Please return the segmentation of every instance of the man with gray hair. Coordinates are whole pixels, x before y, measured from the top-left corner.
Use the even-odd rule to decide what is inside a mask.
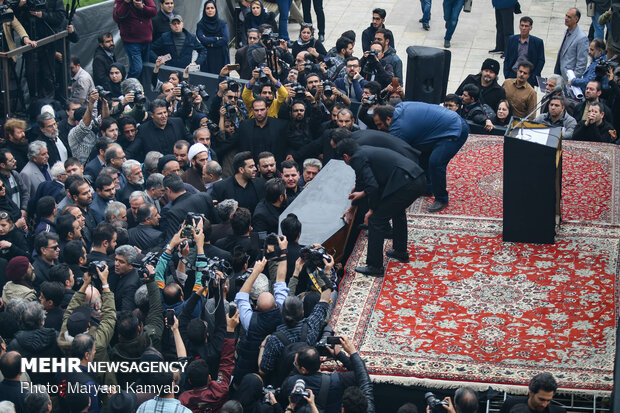
[[[28,147],[28,154],[29,162],[24,167],[20,173],[20,177],[25,185],[29,190],[29,194],[35,194],[40,183],[52,180],[49,170],[48,159],[49,161],[49,153],[45,142],[38,140],[37,141],[31,142]]]
[[[299,183],[299,187],[304,187],[319,173],[323,166],[320,160],[315,158],[307,158],[303,163],[303,169],[302,176]]]
[[[115,272],[118,278],[114,288],[115,298],[115,302],[117,311],[133,311],[136,307],[133,297],[140,284],[139,277],[137,272],[133,265],[138,260],[138,252],[133,246],[127,245],[119,246],[115,251]]]
[[[7,347],[7,351],[17,351],[25,358],[37,358],[58,357],[60,354],[56,341],[58,333],[52,328],[47,328],[43,327],[45,316],[45,311],[41,303],[37,301],[30,301],[23,304],[21,311],[19,322],[21,329]],[[33,383],[36,384],[51,383],[54,379],[54,373],[47,373],[31,372],[29,374]]]
[[[37,118],[37,123],[39,127],[39,135],[36,139],[44,141],[48,146],[49,154],[50,156],[49,163],[54,164],[59,161],[65,162],[71,155],[71,152],[67,143],[66,145],[59,137],[59,129],[54,115],[48,112],[42,112]]]
[[[227,199],[217,203],[216,210],[221,223],[212,225],[212,230],[210,238],[211,243],[214,243],[218,240],[233,234],[231,219],[238,207],[238,202],[233,199]]]
[[[28,212],[30,216],[33,216],[36,209],[38,200],[44,196],[52,196],[57,203],[61,201],[65,196],[64,183],[66,181],[67,175],[63,162],[57,161],[52,167],[50,172],[52,180],[43,182],[39,185],[34,195],[30,197],[27,207]]]
[[[148,202],[147,195],[144,191],[135,191],[130,194],[129,200],[129,205],[130,209],[127,216],[127,223],[129,228],[132,228],[138,225],[137,216],[137,212],[139,207],[144,203]]]
[[[129,196],[135,191],[144,191],[144,179],[141,164],[135,160],[131,159],[123,162],[122,165],[122,172],[126,179],[127,183],[117,196],[117,199],[128,206],[129,204]]]
[[[138,207],[137,216],[138,225],[134,228],[130,228],[128,232],[130,245],[134,245],[142,250],[147,250],[154,247],[160,247],[164,245],[163,232],[155,228],[159,226],[160,215],[154,204],[145,203]]]
[[[126,160],[127,158],[123,149],[120,145],[115,143],[109,146],[104,155],[106,164],[106,166],[114,168],[118,173],[119,185],[121,187],[116,189],[121,192],[127,184],[127,180],[125,176],[122,172],[122,165]]]
[[[145,159],[143,165],[143,171],[145,175],[146,180],[151,174],[159,172],[157,168],[159,159],[163,157],[163,153],[156,151],[151,151],[146,154]]]
[[[127,222],[127,207],[122,202],[114,201],[107,205],[105,209],[105,220],[108,222],[112,222],[116,220],[121,220]]]
[[[161,212],[161,208],[159,200],[165,193],[165,189],[163,185],[164,175],[157,173],[153,173],[147,178],[145,186],[145,192],[147,196],[147,201],[155,206],[158,212]]]

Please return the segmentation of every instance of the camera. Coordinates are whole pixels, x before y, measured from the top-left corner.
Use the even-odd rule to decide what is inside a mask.
[[[235,92],[238,92],[239,90],[239,86],[240,86],[238,82],[234,80],[230,79],[228,79],[227,82],[227,86],[228,90]]]
[[[322,82],[323,90],[323,95],[327,98],[331,98],[333,94],[333,90],[332,85],[330,81],[324,81]]]
[[[289,397],[291,402],[296,404],[303,400],[305,400],[304,397],[309,397],[309,393],[306,389],[306,385],[304,379],[297,379]]]
[[[294,82],[290,84],[290,86],[295,95],[295,99],[300,99],[302,100],[306,98],[305,94],[306,90],[304,86],[303,86],[297,82]]]
[[[141,106],[145,104],[146,102],[146,98],[141,91],[137,90],[132,90],[128,92],[134,94],[134,103],[137,105]]]
[[[237,118],[237,112],[236,107],[233,103],[227,102],[224,104],[225,112],[225,117],[229,119],[234,120]]]
[[[619,62],[616,62],[617,56],[615,56],[610,59],[601,59],[595,68],[595,77],[598,81],[606,77],[608,72],[610,68],[614,71],[618,66]]]
[[[270,404],[270,400],[268,395],[271,393],[274,394],[274,397],[278,397],[280,393],[281,388],[275,388],[271,385],[267,385],[269,386],[263,388],[263,395],[265,395],[263,402],[266,404]]]
[[[4,4],[0,6],[0,24],[6,23],[8,22],[12,22],[14,18],[14,14],[13,11],[11,11],[9,6]]]
[[[228,261],[222,258],[217,257],[207,258],[202,258],[198,257],[196,262],[203,262],[207,264],[201,267],[197,267],[197,271],[199,270],[202,272],[201,285],[205,287],[209,284],[210,281],[215,281],[217,278],[217,271],[222,272],[228,279],[233,274],[232,267]]]
[[[106,99],[106,101],[111,94],[111,92],[106,90],[101,86],[96,86],[95,89],[98,93],[100,97]]]
[[[271,29],[266,29],[261,36],[261,41],[265,47],[265,48],[270,49],[274,47],[279,41],[279,36],[277,33],[273,33]]]
[[[209,119],[207,119],[206,124],[206,126],[212,134],[218,133],[219,129],[218,125]]]
[[[368,57],[372,56],[376,59],[378,59],[378,51],[376,50],[369,50],[368,55]]]
[[[320,246],[315,249],[310,246],[306,246],[300,249],[300,258],[306,262],[311,268],[323,268],[324,264],[323,259],[330,263],[331,258],[327,253],[324,247]]]
[[[205,218],[204,214],[200,214],[192,212],[188,212],[185,219],[183,228],[181,232],[181,237],[186,238],[193,239],[193,230],[195,230],[194,223],[196,220],[196,224],[201,220]]]
[[[445,412],[445,410],[442,406],[448,406],[448,403],[444,401],[437,399],[435,395],[431,392],[427,392],[424,397],[426,402],[430,409],[432,413],[441,413]]]
[[[91,261],[88,266],[88,271],[87,271],[91,278],[91,283],[98,289],[102,289],[102,282],[99,276],[98,270],[102,272],[104,271],[108,263],[104,261]]]
[[[330,326],[326,326],[323,330],[323,332],[320,338],[317,342],[315,347],[319,353],[319,355],[327,357],[331,356],[330,352],[327,349],[327,347],[331,347],[333,350],[334,346],[328,343],[328,338],[334,336],[334,330]]]
[[[150,273],[146,267],[148,265],[155,267],[159,260],[160,254],[153,252],[149,252],[138,262],[133,264],[133,265],[137,272],[140,280],[144,282],[152,281],[156,275]]]
[[[307,73],[321,73],[322,71],[320,64],[314,63],[310,61],[306,61],[304,64],[304,71]]]

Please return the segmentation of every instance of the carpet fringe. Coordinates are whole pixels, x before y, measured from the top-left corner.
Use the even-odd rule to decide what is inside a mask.
[[[430,389],[455,389],[466,386],[473,388],[475,391],[484,392],[491,388],[497,391],[505,392],[514,395],[528,395],[528,387],[526,386],[491,383],[486,383],[459,381],[440,380],[407,376],[390,376],[371,374],[370,377],[372,382],[376,383],[409,386],[426,387]],[[558,388],[557,394],[581,395],[586,396],[611,397],[611,391],[562,388]]]

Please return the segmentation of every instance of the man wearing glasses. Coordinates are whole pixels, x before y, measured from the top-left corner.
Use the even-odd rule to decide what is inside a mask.
[[[60,250],[59,243],[59,238],[56,233],[48,232],[41,232],[35,237],[34,248],[37,255],[34,259],[33,265],[36,277],[33,284],[36,290],[40,290],[40,285],[46,281],[50,281],[49,272],[52,266],[58,264],[58,259]]]
[[[375,34],[378,29],[385,28],[384,24],[386,16],[386,11],[381,8],[375,8],[372,13],[372,21],[370,26],[363,31],[362,36],[362,48],[364,52],[369,51],[370,49],[370,45],[374,40]],[[395,42],[393,37],[390,33],[389,40],[389,44],[395,46]],[[430,20],[430,14],[429,17]]]
[[[335,79],[334,84],[350,99],[361,101],[362,99],[364,85],[367,81],[360,75],[360,62],[358,58],[354,57],[349,57],[346,61],[346,76]]]

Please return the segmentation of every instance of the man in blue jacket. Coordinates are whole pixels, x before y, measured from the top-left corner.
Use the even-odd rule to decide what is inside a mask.
[[[468,138],[469,128],[466,122],[455,112],[438,105],[419,102],[404,102],[397,105],[391,117],[387,117],[385,122],[389,128],[390,134],[404,140],[416,149],[422,152],[421,165],[425,170],[429,183],[428,191],[433,193],[435,199],[429,208],[429,212],[437,212],[447,207],[449,198],[446,186],[446,175],[447,165],[460,149]]]
[[[166,65],[182,68],[187,67],[192,61],[192,52],[195,50],[198,54],[195,64],[202,65],[206,58],[207,51],[197,39],[195,35],[185,30],[183,20],[180,15],[175,15],[170,22],[171,31],[163,34],[151,45],[151,59],[154,63],[158,56],[163,56],[170,53],[171,58]]]
[[[525,16],[520,19],[520,23],[519,27],[520,35],[514,35],[509,38],[505,54],[504,69],[503,69],[505,78],[516,78],[518,66],[522,61],[529,61],[535,66],[528,79],[528,81],[532,87],[536,86],[537,77],[540,76],[545,63],[544,46],[543,40],[535,36],[530,35],[533,25],[533,21],[529,16]]]

